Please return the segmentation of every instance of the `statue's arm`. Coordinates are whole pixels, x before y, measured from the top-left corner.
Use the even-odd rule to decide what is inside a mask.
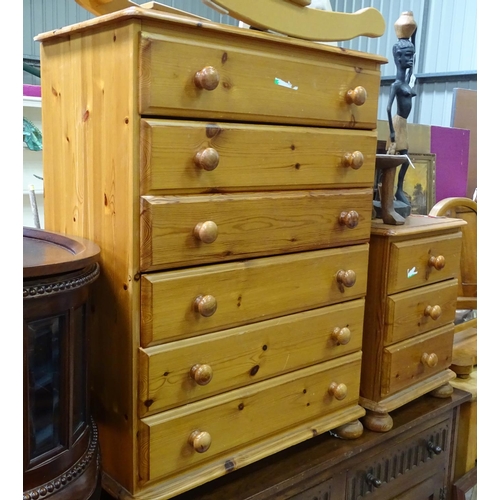
[[[390,142],[394,143],[395,141],[395,132],[392,119],[392,108],[395,98],[397,90],[397,86],[396,83],[392,83],[390,90],[390,93],[387,108],[388,123],[389,127],[390,137]]]
[[[405,82],[409,84],[411,79],[411,77],[413,73],[413,68],[408,68],[405,80]]]

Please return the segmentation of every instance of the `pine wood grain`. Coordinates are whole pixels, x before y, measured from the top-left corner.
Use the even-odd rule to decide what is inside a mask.
[[[176,340],[280,316],[362,297],[366,291],[366,270],[368,255],[368,244],[258,259],[228,264],[221,264],[161,273],[147,274],[142,277],[141,330],[141,345],[144,347],[162,342]],[[217,311],[211,317],[202,317],[193,309],[193,303],[198,295],[213,295],[217,301]],[[350,269],[355,271],[357,279],[353,287],[340,287],[335,280],[339,269]]]
[[[384,376],[382,360],[387,348],[397,348],[396,340],[407,342],[431,331],[433,320],[423,316],[424,300],[429,305],[442,305],[442,315],[436,322],[435,327],[453,326],[456,305],[457,277],[460,263],[461,231],[464,220],[411,215],[402,226],[389,226],[377,220],[372,224],[368,272],[368,284],[365,309],[361,395],[364,399],[363,406],[367,407],[366,401],[382,402],[381,388],[384,383],[387,389],[387,370]],[[431,255],[444,255],[445,267],[439,270],[428,266]],[[402,392],[399,402],[407,401],[406,388]],[[420,389],[415,384],[415,395]]]
[[[372,207],[369,189],[359,190],[326,190],[259,193],[148,197],[142,197],[141,224],[141,270],[145,271],[216,262],[221,262],[244,258],[334,247],[367,242],[369,239]],[[197,224],[214,221],[218,229],[218,237],[211,243],[202,243],[196,236],[194,231]],[[350,228],[340,222],[342,212],[356,211],[358,219],[356,227]]]
[[[100,246],[101,275],[100,284],[95,291],[91,345],[90,373],[95,415],[99,423],[99,437],[104,466],[109,473],[121,478],[126,488],[133,490],[136,476],[129,472],[134,469],[137,455],[135,449],[133,416],[136,409],[137,382],[135,376],[140,322],[134,312],[139,306],[139,286],[134,279],[139,269],[139,252],[134,242],[139,229],[138,162],[138,144],[133,139],[138,136],[137,97],[136,69],[133,62],[137,49],[133,41],[138,32],[138,25],[127,23],[120,25],[111,25],[92,34],[69,36],[62,40],[47,41],[41,46],[42,76],[44,83],[42,88],[44,135],[44,185],[45,227],[49,230],[87,238]],[[114,84],[117,74],[128,84],[118,86]]]
[[[392,243],[390,251],[390,263],[387,293],[393,293],[440,281],[458,276],[460,263],[461,240],[462,236],[460,232],[455,232],[454,234],[397,242]],[[431,256],[442,256],[446,259],[444,269],[437,269],[428,264]]]
[[[426,287],[399,293],[387,297],[386,325],[384,340],[385,345],[391,344],[444,325],[453,322],[455,318],[458,280],[453,279]],[[429,307],[440,306],[441,314],[436,320],[425,314],[425,309]]]
[[[232,456],[177,474],[161,470],[161,464],[168,425],[152,440],[154,463],[149,470],[149,432],[138,417],[140,386],[144,380],[144,369],[139,366],[140,347],[180,340],[207,334],[351,300],[362,299],[366,291],[367,235],[359,237],[370,223],[367,208],[372,199],[368,176],[374,158],[367,152],[362,169],[344,174],[337,164],[342,152],[340,141],[350,150],[362,134],[361,149],[370,148],[376,116],[380,66],[387,59],[372,55],[254,32],[141,8],[133,7],[37,36],[41,43],[44,137],[45,217],[47,229],[93,240],[101,249],[101,278],[92,312],[91,371],[92,411],[98,423],[103,470],[118,497],[162,500],[224,474]],[[301,210],[290,201],[277,210],[267,205],[267,211],[254,210],[284,233],[285,247],[276,239],[249,242],[252,260],[241,260],[246,248],[240,242],[238,262],[219,264],[220,255],[203,262],[204,266],[182,269],[195,263],[188,254],[174,258],[177,269],[169,271],[159,263],[155,273],[141,274],[141,253],[149,236],[140,200],[151,166],[143,163],[149,138],[141,142],[141,119],[156,120],[139,114],[145,98],[153,101],[152,113],[170,122],[179,117],[185,122],[202,119],[204,123],[228,123],[242,118],[250,131],[265,130],[249,123],[294,125],[292,137],[276,133],[280,147],[294,139],[302,167],[284,182],[285,190],[297,191],[292,197],[272,195],[285,176],[268,173],[241,181],[228,175],[227,185],[210,186],[210,192],[247,191],[245,199],[266,200],[265,194],[250,196],[252,189],[237,186],[253,181],[272,200],[307,200]],[[241,447],[234,455],[235,467],[243,466],[331,428],[356,420],[365,412],[355,401],[323,411],[317,398],[310,421],[291,411],[279,425],[291,425],[281,432],[266,422],[259,440]],[[337,200],[355,199],[360,208],[360,230],[333,227],[338,216],[328,212],[333,195],[325,192],[342,187]],[[221,65],[221,85],[212,91],[193,90],[193,70],[200,62]],[[315,142],[326,157],[323,163],[312,149],[306,152],[297,130],[305,125],[343,128],[329,146],[322,146],[327,129],[315,127]],[[216,283],[219,306],[213,318],[193,317],[193,293],[214,293],[204,288]],[[207,192],[197,186],[170,187],[163,174],[153,194],[203,198]],[[315,224],[304,230],[306,245],[293,243],[288,226],[296,218],[305,229],[304,209],[311,210]],[[260,133],[246,143],[243,137],[231,134],[242,156],[259,144],[270,151],[273,143]],[[361,106],[346,103],[345,94],[354,85],[367,86],[368,100]],[[194,144],[187,140],[169,160],[161,146],[151,157],[162,163],[176,163]],[[258,382],[279,397],[278,385],[271,390],[273,378],[299,388],[292,372]],[[357,271],[357,280],[353,287],[341,286],[334,277],[339,269]],[[169,211],[156,228],[164,237],[175,222],[176,212]],[[275,84],[274,78],[300,79],[298,91]],[[316,250],[311,231],[318,231],[321,250]],[[355,361],[350,376],[359,378],[359,360]],[[262,59],[264,74],[254,76],[256,64]],[[304,372],[314,388],[317,373]],[[196,139],[197,129],[187,127],[183,130]],[[326,185],[322,195],[319,178],[324,172]],[[147,418],[164,417],[183,406]],[[232,170],[239,168],[231,151]],[[349,128],[365,129],[364,133],[348,132]],[[195,204],[187,204],[187,220]],[[333,250],[339,239],[345,247]],[[229,210],[225,212],[226,222],[232,218]],[[202,399],[184,407],[205,403]],[[319,195],[306,194],[309,187]],[[217,401],[221,394],[206,399]],[[331,178],[324,170],[331,167]],[[136,439],[140,430],[141,447]],[[238,219],[237,206],[232,217]],[[284,251],[287,255],[269,256]]]
[[[251,39],[246,40],[245,46],[226,36],[222,42],[214,36],[207,38],[203,30],[198,30],[187,38],[180,32],[174,37],[165,34],[142,32],[140,42],[140,112],[144,114],[189,117],[229,118],[235,120],[327,126],[342,126],[347,122],[353,128],[373,130],[376,126],[380,77],[374,62],[339,58],[333,60],[316,51],[296,51],[284,57],[282,47],[255,45]],[[220,83],[215,89],[209,91],[197,88],[193,82],[194,75],[208,66],[215,68],[220,78]],[[345,93],[361,85],[366,90],[368,97],[363,105],[348,104]],[[172,62],[167,68],[163,63],[166,59]],[[276,82],[289,83],[291,88]],[[198,38],[198,44],[192,44]]]
[[[362,337],[364,298],[335,305],[257,323],[141,350],[140,361],[140,397],[139,412],[142,417],[173,407],[298,369],[360,350]],[[213,379],[206,385],[199,385],[189,376],[190,368],[200,364],[207,364],[213,369]],[[336,328],[349,328],[350,338],[347,343],[341,344],[332,337]]]
[[[145,445],[141,470],[143,479],[155,479],[162,476],[181,472],[194,463],[213,462],[222,454],[233,453],[272,434],[280,435],[307,421],[308,429],[315,429],[314,421],[338,409],[356,405],[359,393],[359,367],[361,360],[361,352],[353,354],[261,382],[202,401],[183,406],[142,420],[139,438],[141,445]],[[195,429],[201,429],[210,433],[213,440],[209,450],[204,453],[197,453],[187,446],[188,435]],[[347,384],[347,396],[340,401],[328,394],[328,386],[335,381]],[[145,440],[141,434],[144,428],[148,430]],[[324,428],[315,432],[323,432],[328,429]]]
[[[382,360],[382,367],[381,396],[386,397],[410,386],[421,380],[446,369],[451,365],[452,357],[454,328],[452,323],[445,326],[392,345],[385,348]],[[421,360],[424,353],[437,355],[438,360],[436,365],[432,367],[427,366]]]
[[[452,381],[456,378],[456,374],[451,369],[447,369],[423,379],[416,383],[385,398],[378,401],[361,397],[359,402],[366,410],[370,410],[379,413],[387,413],[398,409],[420,397],[428,394],[435,389],[443,386]],[[454,396],[452,391],[451,396]]]
[[[375,132],[358,131],[347,129],[329,129],[314,127],[273,126],[222,122],[204,122],[181,120],[149,120],[141,120],[141,195],[234,191],[302,189],[345,187],[369,187],[373,186],[376,143]],[[218,165],[213,171],[206,171],[195,163],[196,154],[208,148],[215,149],[219,157]],[[344,156],[359,151],[363,154],[363,165],[357,169],[352,168],[344,163]]]

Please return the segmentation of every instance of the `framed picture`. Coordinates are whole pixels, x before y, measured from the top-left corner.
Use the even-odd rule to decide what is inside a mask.
[[[459,479],[453,484],[452,495],[452,500],[476,500],[477,496],[477,469],[475,466],[473,469],[466,473],[463,477]]]
[[[423,215],[427,215],[435,203],[435,174],[436,154],[411,154],[410,152],[409,157],[412,163],[407,170],[404,180],[403,189],[408,199],[411,203],[411,213]],[[395,191],[400,167],[396,173],[395,186]]]

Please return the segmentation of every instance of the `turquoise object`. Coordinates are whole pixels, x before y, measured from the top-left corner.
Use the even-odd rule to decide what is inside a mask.
[[[40,130],[29,120],[23,117],[23,142],[26,144],[27,148],[33,151],[38,151],[42,150],[42,134]]]

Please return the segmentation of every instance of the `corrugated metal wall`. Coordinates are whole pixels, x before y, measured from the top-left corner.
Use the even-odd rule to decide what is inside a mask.
[[[340,43],[343,47],[380,54],[388,58],[390,62],[382,68],[382,83],[379,100],[379,119],[386,120],[389,89],[395,75],[396,70],[392,55],[392,46],[397,41],[393,25],[403,11],[412,11],[418,27],[416,37],[416,66],[414,71],[417,78],[416,89],[417,94],[408,122],[429,125],[450,126],[451,120],[454,88],[477,90],[477,4],[475,0],[331,0],[332,8],[337,11],[352,12],[368,7],[376,7],[382,14],[386,22],[386,32],[382,37],[375,39],[360,37],[354,40]]]
[[[376,7],[386,19],[386,32],[382,37],[373,39],[362,37],[338,44],[348,48],[384,55],[390,62],[382,67],[382,81],[379,100],[379,119],[387,119],[386,110],[390,86],[396,70],[392,57],[392,47],[396,40],[393,26],[402,11],[412,10],[418,26],[416,58],[417,94],[408,122],[430,125],[450,126],[454,88],[477,89],[477,0],[330,0],[333,11],[352,12],[368,7]],[[23,34],[23,49],[25,61],[39,61],[39,44],[32,39],[39,33],[85,20],[94,17],[77,4],[75,0],[23,0],[24,15]],[[201,0],[161,0],[161,3],[199,15],[221,23],[236,25],[237,21],[231,17],[222,15],[203,4]],[[24,83],[39,83],[38,79],[24,72]],[[147,0],[136,0],[137,4]]]

